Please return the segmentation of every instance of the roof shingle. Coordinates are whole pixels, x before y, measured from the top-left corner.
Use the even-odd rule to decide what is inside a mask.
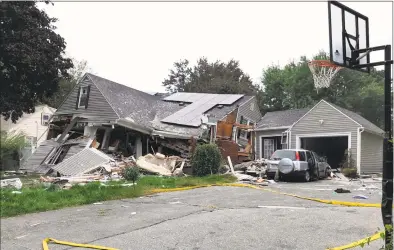
[[[258,122],[256,127],[257,129],[281,127],[289,127],[298,120],[310,110],[309,108],[305,108],[303,109],[295,109],[291,110],[279,111],[269,112],[265,114],[259,122]]]

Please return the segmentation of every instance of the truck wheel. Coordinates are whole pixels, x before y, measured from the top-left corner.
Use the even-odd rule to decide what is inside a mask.
[[[331,177],[330,176],[330,172],[329,168],[326,168],[325,171],[325,178]]]
[[[305,171],[303,176],[303,180],[306,182],[309,182],[311,178],[309,171]]]

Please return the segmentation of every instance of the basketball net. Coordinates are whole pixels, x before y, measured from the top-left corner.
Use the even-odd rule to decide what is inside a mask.
[[[330,85],[332,80],[335,76],[342,68],[342,67],[336,65],[327,60],[315,60],[307,63],[311,72],[313,76],[314,83],[315,89],[316,87],[317,92],[322,88],[328,88]]]

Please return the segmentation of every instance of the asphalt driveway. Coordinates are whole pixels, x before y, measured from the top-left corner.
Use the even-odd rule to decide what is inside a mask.
[[[211,187],[184,191],[160,194],[148,197],[104,202],[98,205],[89,205],[21,216],[1,220],[1,249],[41,249],[41,241],[47,237],[73,242],[94,244],[123,249],[271,249],[309,249],[314,250],[343,245],[370,235],[382,227],[380,209],[374,208],[343,207],[324,204],[254,189],[234,187]],[[302,187],[316,189],[316,185],[340,185],[339,183],[321,181],[302,184],[294,183],[281,183],[270,186],[287,192],[296,191],[315,196],[327,191],[324,195],[329,195],[327,190],[319,190],[299,189]],[[378,249],[383,241],[377,241],[363,249]],[[50,245],[50,249],[75,249],[66,246]]]

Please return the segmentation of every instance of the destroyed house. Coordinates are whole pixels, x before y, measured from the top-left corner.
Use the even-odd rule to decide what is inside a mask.
[[[48,135],[47,141],[43,143],[43,148],[37,150],[38,154],[34,154],[25,164],[25,169],[36,168],[43,164],[55,165],[86,148],[94,147],[108,154],[120,152],[125,156],[133,156],[138,157],[149,153],[160,152],[171,155],[175,155],[188,158],[198,139],[207,142],[229,142],[236,152],[254,158],[250,129],[260,120],[261,116],[255,96],[251,96],[228,94],[180,93],[180,92],[169,95],[152,95],[103,78],[87,72],[58,108],[53,117]],[[51,161],[47,156],[57,147],[58,154],[52,152]],[[66,143],[67,140],[73,140],[74,144]],[[91,140],[86,142],[86,137]],[[83,139],[83,143],[78,142]]]

